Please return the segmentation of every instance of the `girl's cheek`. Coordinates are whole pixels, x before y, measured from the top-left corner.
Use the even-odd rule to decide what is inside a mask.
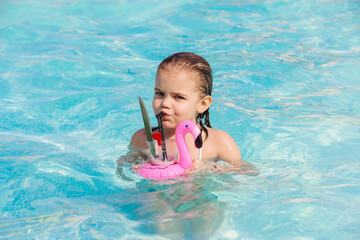
[[[158,110],[158,105],[156,100],[153,100],[152,105],[154,113],[155,111],[156,113],[157,108]]]
[[[184,104],[180,105],[178,105],[177,108],[178,112],[184,113],[188,113],[191,108],[191,107]]]

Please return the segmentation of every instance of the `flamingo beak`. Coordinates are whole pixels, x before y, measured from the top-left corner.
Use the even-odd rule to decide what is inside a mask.
[[[201,148],[203,143],[201,134],[201,132],[195,140],[195,145],[197,148]]]

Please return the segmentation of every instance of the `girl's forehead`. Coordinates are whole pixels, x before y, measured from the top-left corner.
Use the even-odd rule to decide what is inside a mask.
[[[158,69],[156,76],[156,80],[162,80],[168,81],[166,80],[171,80],[175,79],[179,81],[186,81],[184,82],[190,81],[194,82],[196,85],[198,81],[199,83],[199,76],[196,72],[185,68],[176,67],[174,68]]]
[[[199,94],[199,89],[198,84],[197,75],[190,71],[175,71],[159,70],[156,76],[155,83],[155,88],[161,90],[165,91],[166,90],[173,92],[188,92],[188,93],[192,92],[198,94]]]

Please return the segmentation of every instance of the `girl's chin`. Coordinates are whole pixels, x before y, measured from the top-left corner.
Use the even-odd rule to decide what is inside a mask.
[[[163,123],[163,128],[172,129],[176,129],[176,127],[183,121],[178,122],[168,121],[169,120],[164,120]]]
[[[176,129],[176,128],[178,124],[176,122],[170,121],[165,121],[167,120],[163,121],[163,128],[172,129]]]
[[[173,124],[171,124],[163,123],[163,128],[170,129],[175,129],[177,126]]]

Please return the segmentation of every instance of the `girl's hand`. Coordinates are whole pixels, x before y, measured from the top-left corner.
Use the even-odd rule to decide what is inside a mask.
[[[140,168],[140,164],[134,164],[133,166],[132,164],[132,169],[135,170],[139,169]]]
[[[139,169],[141,166],[141,164],[135,164],[131,166],[133,167],[132,168],[135,170]],[[151,160],[149,159],[145,162],[147,163],[151,163]]]
[[[193,159],[192,162],[192,164],[190,168],[186,170],[186,173],[194,171],[197,171],[202,169],[206,167],[206,166],[203,162],[198,160],[199,159]]]

